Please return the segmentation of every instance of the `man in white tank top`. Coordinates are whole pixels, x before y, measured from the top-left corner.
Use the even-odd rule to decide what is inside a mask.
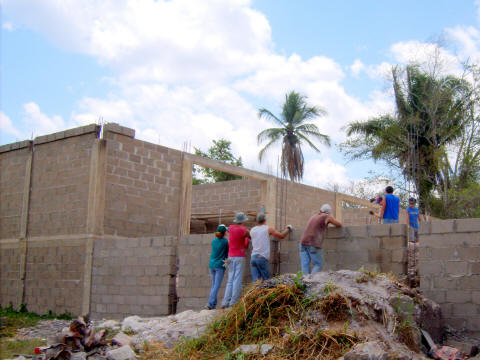
[[[252,251],[250,265],[251,269],[252,279],[254,282],[260,279],[265,280],[271,277],[269,268],[270,250],[270,240],[269,235],[272,235],[280,239],[284,239],[285,237],[292,229],[292,228],[289,224],[283,232],[278,232],[273,228],[269,227],[266,223],[266,215],[263,213],[259,213],[256,218],[258,226],[253,227],[250,231],[251,241],[253,249]]]

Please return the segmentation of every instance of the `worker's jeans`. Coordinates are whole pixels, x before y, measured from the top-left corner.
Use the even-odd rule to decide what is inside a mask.
[[[217,304],[217,295],[223,279],[225,270],[224,268],[211,268],[209,269],[210,273],[210,276],[212,283],[208,302],[207,307],[211,309],[215,308]]]
[[[243,275],[245,264],[245,257],[229,257],[228,272],[228,278],[224,298],[222,302],[222,307],[226,307],[235,305],[238,301],[241,295]]]
[[[250,263],[251,273],[252,277],[252,281],[254,282],[260,279],[266,280],[270,278],[269,263],[267,259],[257,254],[253,255],[252,255]]]
[[[399,223],[399,220],[397,219],[383,219],[383,224],[392,224]]]
[[[323,249],[319,248],[313,246],[300,244],[299,247],[300,253],[301,269],[303,274],[310,274],[310,261],[313,265],[312,273],[319,272],[323,269]]]

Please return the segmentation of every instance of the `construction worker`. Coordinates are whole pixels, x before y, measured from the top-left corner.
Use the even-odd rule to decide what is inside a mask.
[[[251,270],[252,280],[254,282],[260,279],[265,280],[269,279],[271,277],[269,264],[270,252],[270,240],[269,236],[272,235],[280,239],[284,239],[289,232],[293,230],[290,224],[286,229],[281,232],[276,231],[274,228],[270,227],[266,224],[266,215],[263,213],[258,213],[256,219],[257,225],[250,230],[252,249],[250,265]]]
[[[321,271],[323,267],[323,251],[322,249],[325,236],[325,232],[329,224],[339,227],[343,226],[340,222],[330,215],[332,210],[330,204],[323,204],[319,213],[312,216],[309,220],[307,224],[300,243],[299,245],[301,266],[302,274],[310,274],[310,263],[313,263],[312,273]]]
[[[226,308],[235,305],[238,301],[240,297],[242,288],[243,274],[245,265],[246,251],[249,243],[250,235],[249,230],[242,225],[249,219],[243,212],[237,212],[233,221],[235,223],[229,226],[228,230],[229,234],[228,246],[228,274],[227,283],[224,296],[222,303],[222,308]]]
[[[391,224],[399,222],[399,208],[400,202],[398,197],[393,194],[394,190],[392,186],[387,186],[385,190],[385,194],[381,203],[382,208],[381,209],[380,216],[383,221],[383,224]]]

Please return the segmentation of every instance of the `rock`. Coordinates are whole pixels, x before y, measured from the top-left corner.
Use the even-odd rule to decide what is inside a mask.
[[[114,336],[112,340],[112,343],[122,346],[125,345],[130,345],[133,341],[132,337],[129,336],[122,332],[120,332]]]
[[[368,342],[364,343],[356,344],[351,351],[344,355],[344,360],[388,360],[389,356],[387,352],[383,349],[382,343],[375,341],[373,342]]]
[[[121,324],[118,321],[114,320],[107,320],[103,322],[102,322],[97,325],[98,328],[102,328],[115,329],[120,328]]]
[[[110,360],[135,360],[136,356],[134,352],[131,348],[130,346],[126,345],[119,348],[112,350],[107,351],[107,359]]]
[[[139,332],[141,329],[145,327],[145,322],[138,316],[131,316],[124,319],[121,327],[122,331],[127,331],[131,330],[135,332]]]
[[[233,352],[233,354],[242,353],[246,355],[251,354],[260,354],[265,355],[269,353],[272,350],[274,346],[269,344],[261,344],[263,345],[255,344],[250,344],[248,345],[241,345],[236,349]]]
[[[72,352],[70,359],[71,360],[86,360],[87,358],[86,353],[84,352]]]

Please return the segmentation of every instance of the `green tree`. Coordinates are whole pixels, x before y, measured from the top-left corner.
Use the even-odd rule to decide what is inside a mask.
[[[213,140],[213,145],[205,153],[198,148],[194,148],[195,154],[204,157],[225,162],[232,165],[242,167],[243,165],[241,157],[236,158],[231,151],[231,142],[224,139],[217,140]],[[241,179],[240,176],[230,174],[217,170],[195,166],[194,171],[193,182],[194,184],[209,183]],[[201,178],[197,178],[196,174],[202,174]]]
[[[375,117],[365,121],[356,121],[349,124],[346,129],[348,140],[341,146],[351,159],[370,159],[383,161],[392,168],[398,169],[409,181],[413,182],[421,200],[420,204],[423,210],[431,210],[430,202],[434,193],[444,186],[450,187],[452,173],[448,171],[450,166],[448,157],[454,144],[462,137],[470,119],[469,114],[472,108],[472,85],[463,79],[451,76],[438,76],[425,72],[417,65],[409,65],[404,68],[396,66],[392,68],[392,83],[396,108],[394,113]]]
[[[273,144],[282,141],[282,151],[280,164],[281,170],[283,176],[289,176],[292,181],[302,180],[304,172],[304,159],[301,146],[306,143],[317,152],[321,152],[312,141],[314,139],[330,147],[330,140],[329,136],[322,134],[315,124],[306,122],[306,121],[326,114],[325,110],[317,106],[310,106],[306,103],[307,97],[293,91],[286,94],[284,103],[281,114],[277,117],[270,111],[264,108],[259,109],[259,117],[272,121],[281,127],[269,128],[262,131],[257,136],[258,144],[268,142],[261,150],[258,156],[260,161],[262,161],[266,152]]]

